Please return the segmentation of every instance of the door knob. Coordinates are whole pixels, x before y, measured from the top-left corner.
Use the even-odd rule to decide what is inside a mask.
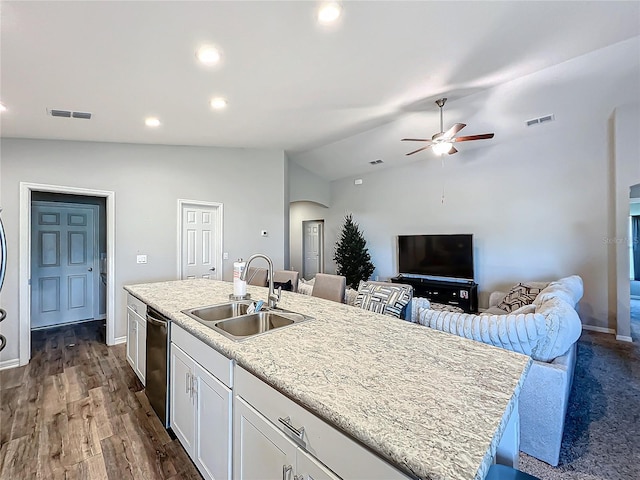
[[[212,271],[215,271],[215,267],[213,267],[208,270]]]
[[[89,272],[92,272],[93,270],[92,266],[91,268],[90,266],[88,269]]]

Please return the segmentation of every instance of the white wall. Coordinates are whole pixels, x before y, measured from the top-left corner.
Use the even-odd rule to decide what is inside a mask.
[[[364,184],[357,186],[350,177],[332,182],[331,208],[327,220],[327,249],[333,248],[344,213],[352,212],[364,231],[376,270],[373,274],[387,277],[397,274],[395,239],[398,234],[443,233],[473,233],[475,244],[476,279],[480,289],[480,305],[487,307],[489,292],[524,280],[552,279],[576,273],[584,278],[585,292],[580,308],[583,323],[615,329],[615,314],[609,310],[608,299],[609,267],[609,248],[606,241],[609,235],[611,197],[609,168],[613,149],[609,121],[616,106],[638,99],[640,92],[640,40],[635,38],[454,102],[451,107],[460,115],[448,119],[447,125],[460,121],[467,123],[465,134],[496,132],[494,140],[464,143],[459,146],[460,153],[446,157],[444,165],[431,153],[416,154],[415,162],[399,168],[361,175]],[[343,148],[356,150],[367,143],[365,136],[377,139],[386,134],[390,142],[398,142],[397,127],[390,125],[360,135],[349,145],[347,140],[341,141]],[[525,120],[551,113],[555,114],[555,122],[526,128]],[[336,153],[326,146],[327,155]],[[323,154],[322,147],[313,154]]]
[[[299,201],[290,203],[290,209],[289,213],[290,221],[290,268],[299,272],[301,279],[303,272],[303,235],[302,222],[309,220],[324,220],[329,211],[328,208],[317,203],[304,201]],[[328,258],[325,252],[325,272],[329,273],[331,270],[327,270]],[[325,240],[328,235],[325,232]],[[332,256],[333,250],[329,256]]]
[[[229,260],[224,263],[224,279],[231,280],[233,258],[249,256],[258,251],[271,256],[277,269],[285,264],[285,157],[282,151],[196,147],[161,146],[58,141],[3,139],[0,152],[2,159],[0,204],[7,234],[9,266],[1,300],[9,316],[0,326],[9,343],[0,360],[18,358],[18,267],[19,182],[30,182],[115,191],[116,241],[115,277],[116,285],[116,338],[126,334],[126,298],[122,286],[127,284],[175,279],[177,270],[177,199],[186,199],[224,203],[224,229],[223,250],[229,253]],[[138,265],[135,258],[138,253],[148,254],[148,265]],[[260,237],[261,228],[269,231],[269,237]]]

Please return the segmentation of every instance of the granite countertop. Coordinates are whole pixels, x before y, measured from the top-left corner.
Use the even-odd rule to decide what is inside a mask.
[[[150,306],[169,317],[177,324],[311,411],[372,449],[402,469],[424,479],[484,479],[531,362],[529,357],[401,320],[318,298],[283,291],[279,307],[313,316],[314,320],[283,328],[239,342],[233,341],[183,314],[180,310],[227,302],[233,286],[228,282],[198,279],[125,286],[126,290]],[[266,299],[267,288],[247,286],[253,299]]]

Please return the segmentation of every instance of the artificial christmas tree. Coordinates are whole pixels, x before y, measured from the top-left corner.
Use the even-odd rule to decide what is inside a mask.
[[[336,244],[334,259],[337,265],[336,274],[346,276],[347,286],[357,289],[361,280],[368,280],[373,272],[375,268],[371,261],[364,237],[358,226],[353,220],[351,214],[346,214],[345,221],[339,239]]]

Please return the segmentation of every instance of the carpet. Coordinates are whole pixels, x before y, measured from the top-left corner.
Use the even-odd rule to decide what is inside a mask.
[[[584,331],[578,342],[576,367],[566,420],[559,466],[553,467],[521,452],[519,469],[545,480],[567,479],[590,480],[640,480],[640,301],[632,300],[631,309],[632,313],[631,330],[634,343],[618,342],[614,335]]]

